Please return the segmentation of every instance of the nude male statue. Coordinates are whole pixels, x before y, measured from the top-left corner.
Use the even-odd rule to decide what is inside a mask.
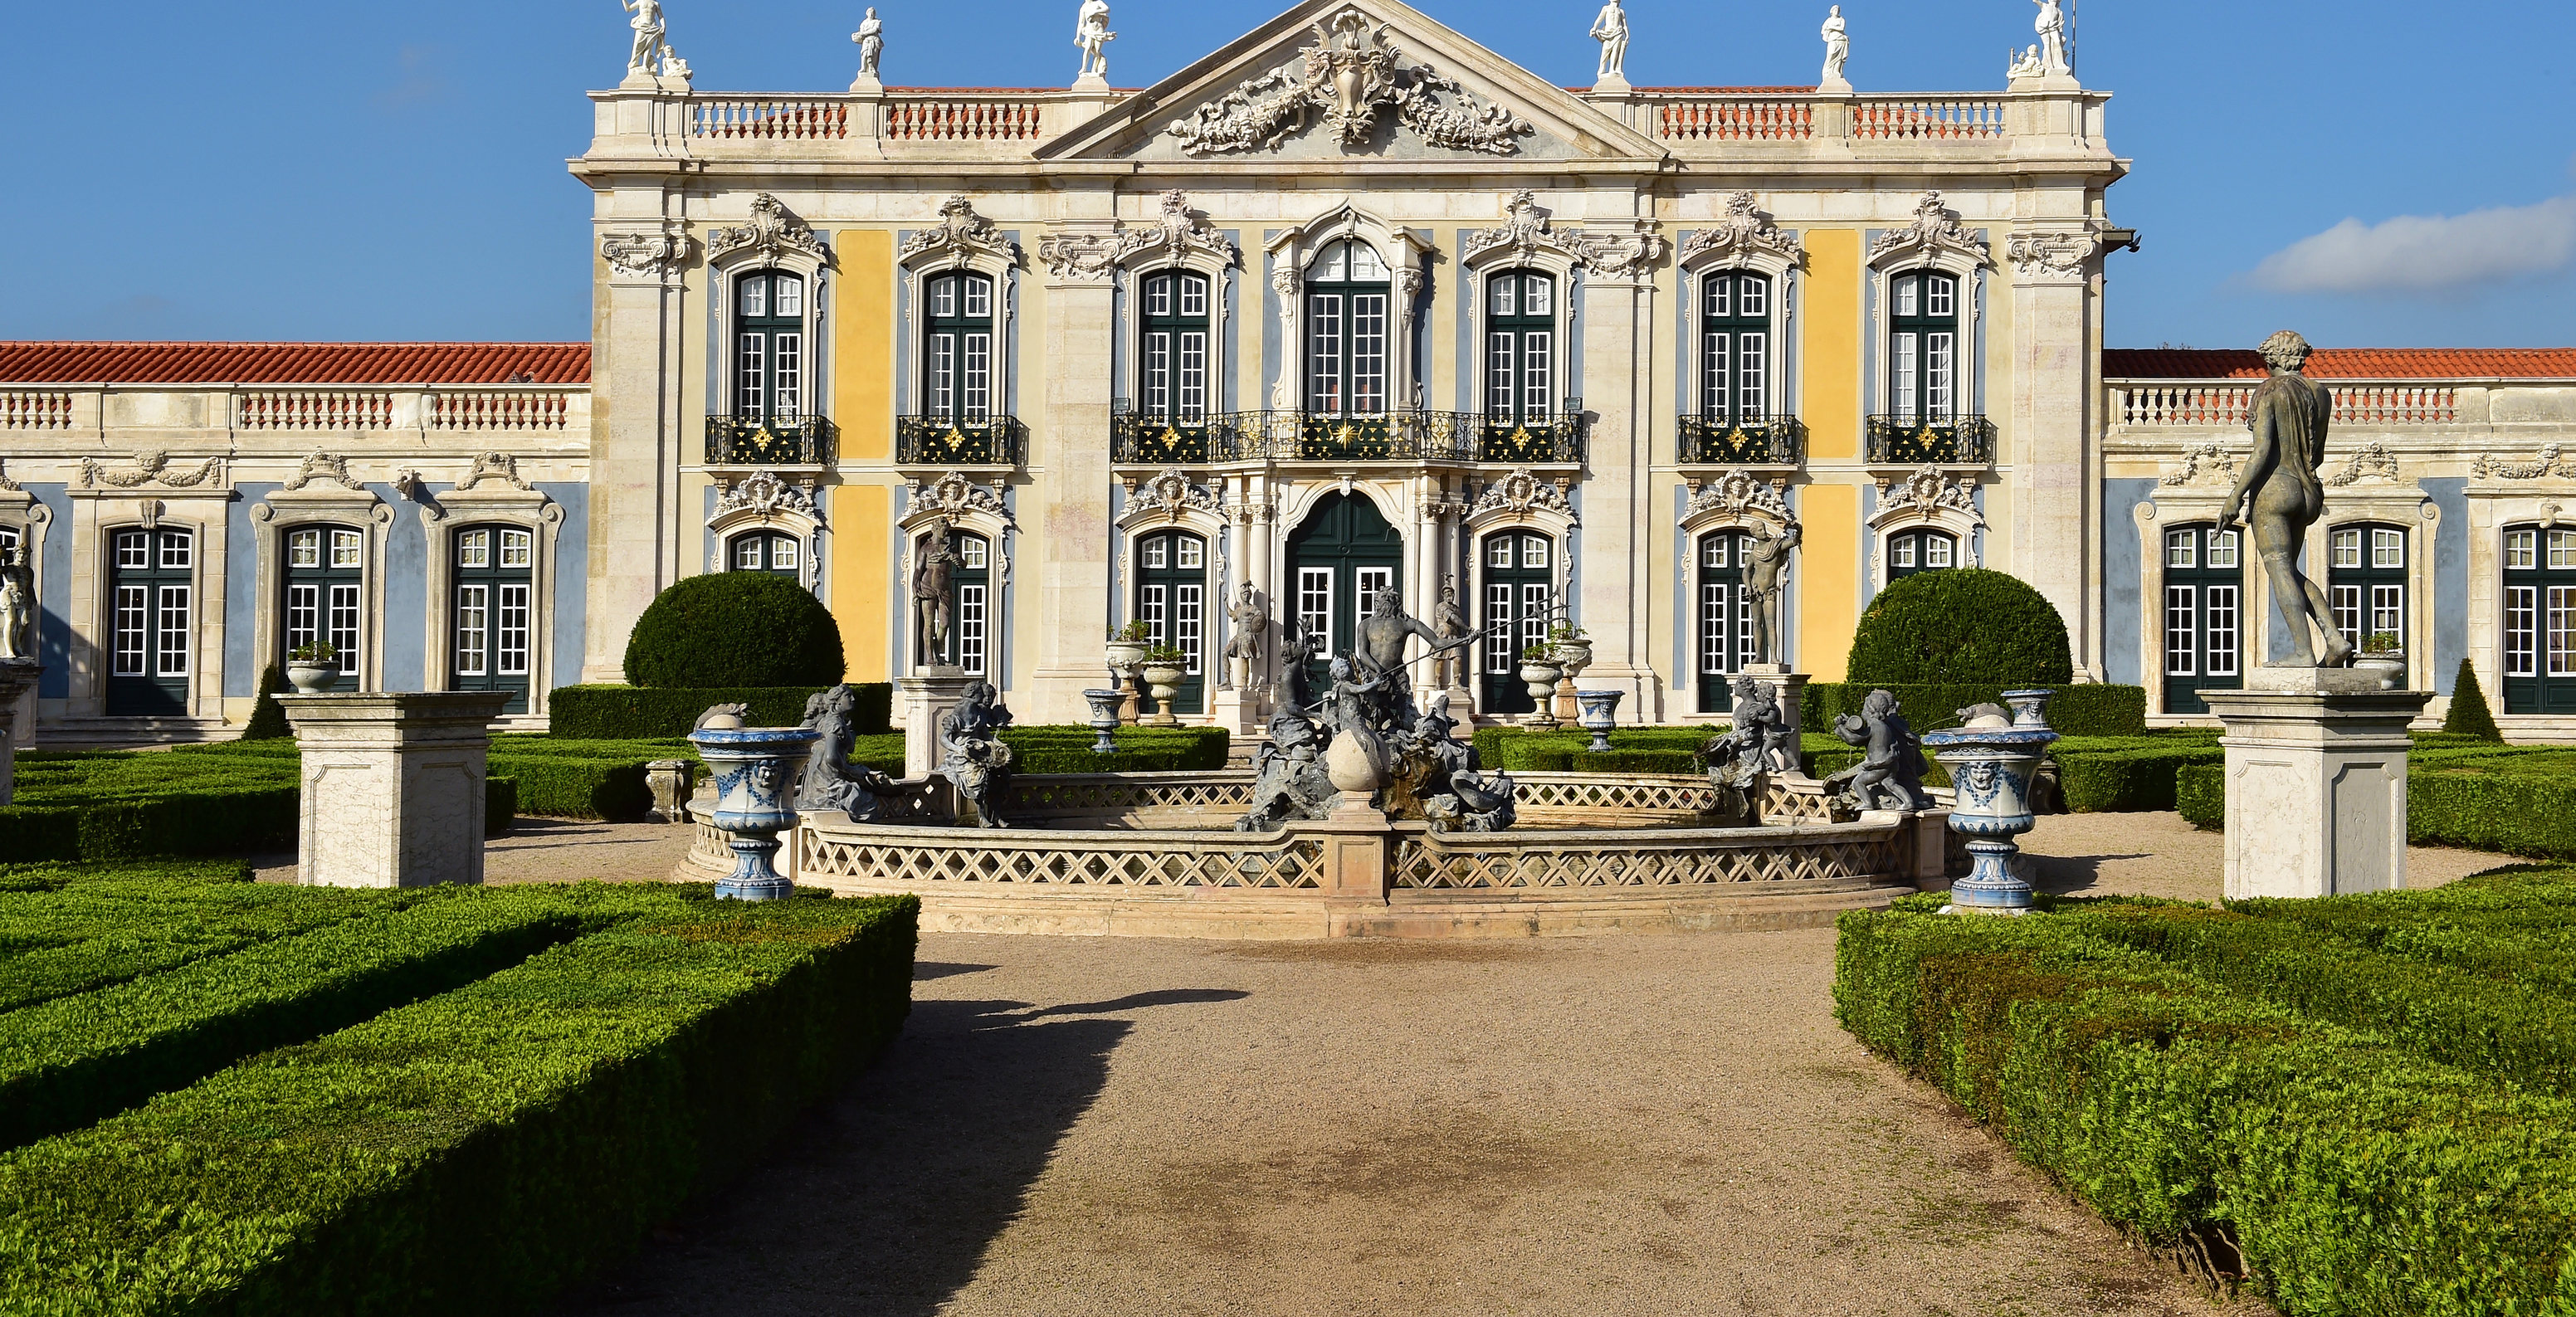
[[[1782,580],[1789,563],[1789,553],[1801,543],[1802,527],[1793,523],[1781,535],[1756,534],[1746,550],[1747,592],[1752,602],[1752,619],[1755,662],[1781,663],[1778,640],[1781,629],[1780,602],[1783,596]]]
[[[1369,684],[1391,677],[1379,690],[1380,708],[1392,711],[1410,706],[1410,680],[1406,667],[1405,652],[1409,638],[1419,636],[1437,654],[1464,647],[1475,639],[1474,634],[1446,639],[1419,620],[1403,613],[1399,592],[1390,586],[1376,591],[1371,614],[1358,623],[1354,664],[1360,680]]]
[[[2332,401],[2331,391],[2300,373],[2312,349],[2300,335],[2284,329],[2265,340],[2259,349],[2273,374],[2258,387],[2248,410],[2254,448],[2216,520],[2222,529],[2236,524],[2249,508],[2252,537],[2268,574],[2272,597],[2291,635],[2290,649],[2266,666],[2283,667],[2344,666],[2353,648],[2333,625],[2331,605],[2323,589],[2298,569],[2298,557],[2306,530],[2324,513],[2324,493],[2317,471],[2324,458]],[[2325,637],[2325,655],[2320,665],[2311,644],[2311,625]]]
[[[2064,13],[2059,0],[2033,0],[2040,7],[2035,22],[2035,34],[2041,38],[2042,72],[2062,75],[2072,72],[2065,48]]]
[[[1084,0],[1078,12],[1076,39],[1074,43],[1084,53],[1078,76],[1086,78],[1105,78],[1106,67],[1105,44],[1117,35],[1108,28],[1110,8],[1106,0]]]
[[[620,0],[622,7],[636,15],[629,23],[635,34],[630,60],[630,71],[651,72],[657,56],[663,54],[665,29],[659,0]]]
[[[930,537],[910,583],[914,607],[918,663],[924,666],[939,666],[948,664],[946,641],[950,624],[950,588],[954,567],[961,561],[944,532]]]

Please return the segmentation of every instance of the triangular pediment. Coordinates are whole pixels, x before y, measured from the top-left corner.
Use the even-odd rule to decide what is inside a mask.
[[[1661,161],[1668,152],[1604,112],[1397,0],[1308,0],[1037,150],[1039,159],[1230,163],[1600,163]]]

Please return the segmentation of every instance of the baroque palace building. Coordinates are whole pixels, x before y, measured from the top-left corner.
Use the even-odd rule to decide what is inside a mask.
[[[506,687],[533,724],[553,684],[618,680],[631,623],[661,588],[691,573],[751,569],[795,576],[840,619],[854,680],[888,680],[924,664],[913,585],[934,556],[947,566],[945,660],[996,683],[1024,721],[1078,721],[1110,628],[1135,620],[1189,657],[1178,713],[1256,730],[1289,622],[1337,651],[1379,590],[1433,620],[1445,590],[1484,635],[1462,682],[1480,718],[1529,710],[1514,656],[1560,623],[1592,638],[1584,687],[1624,689],[1626,720],[1714,717],[1752,652],[1746,547],[1794,531],[1779,656],[1796,671],[1838,679],[1857,615],[1891,578],[1944,567],[1991,566],[2031,580],[2067,617],[2082,675],[2147,686],[2152,714],[2185,720],[2267,651],[2260,570],[2211,520],[2242,446],[2253,353],[2102,349],[2103,260],[2136,238],[2113,222],[2104,94],[2033,55],[1998,92],[1890,95],[1821,87],[1677,88],[1553,86],[1395,0],[1312,0],[1141,92],[1087,74],[1067,90],[885,88],[867,71],[847,94],[703,93],[668,55],[593,99],[597,134],[571,171],[596,194],[591,345],[0,345],[0,547],[25,554],[43,608],[37,726],[56,739],[219,735],[246,716],[260,669],[310,639],[336,643],[351,688]],[[2398,632],[2418,686],[2447,690],[2460,657],[2473,658],[2511,728],[2576,731],[2576,503],[2576,352],[2326,352],[2311,369],[2338,392],[2330,514],[2312,547],[2350,632]],[[1248,683],[1223,662],[1244,588],[1272,621]]]

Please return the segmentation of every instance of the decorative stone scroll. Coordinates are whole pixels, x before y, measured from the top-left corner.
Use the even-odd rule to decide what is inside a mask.
[[[1040,239],[1038,255],[1052,277],[1104,281],[1113,275],[1118,264],[1120,235],[1100,232],[1048,234]]]
[[[1574,239],[1586,264],[1603,277],[1618,280],[1638,279],[1668,252],[1669,244],[1657,234],[1641,229],[1627,234],[1587,231],[1575,235]]]
[[[168,488],[190,488],[202,484],[217,473],[221,466],[222,457],[210,457],[204,460],[193,473],[175,474],[169,470],[170,459],[166,451],[144,450],[136,456],[134,468],[127,471],[109,471],[94,459],[85,457],[81,460],[82,482],[85,487],[133,488],[154,481]]]
[[[1527,263],[1542,252],[1554,254],[1571,263],[1580,263],[1585,255],[1572,239],[1580,235],[1560,235],[1551,231],[1547,215],[1538,207],[1534,192],[1523,188],[1506,199],[1504,224],[1470,234],[1461,245],[1461,261],[1473,264],[1496,252],[1509,251],[1517,263]]]
[[[1187,511],[1202,511],[1223,520],[1222,497],[1206,486],[1192,483],[1179,469],[1167,469],[1143,483],[1131,499],[1119,520],[1123,526],[1143,521],[1178,522]]]
[[[939,225],[915,231],[903,242],[898,259],[909,264],[920,257],[931,257],[934,265],[943,259],[950,268],[961,268],[974,258],[982,255],[1008,264],[1016,257],[1014,246],[1002,236],[992,221],[976,213],[966,197],[952,194],[941,204]]]
[[[2184,452],[2182,469],[2161,476],[2158,482],[2161,487],[2176,488],[2199,484],[2209,484],[2225,487],[2232,486],[2236,476],[2236,458],[2222,445],[2213,441],[2198,445]]]
[[[711,261],[747,249],[772,258],[790,250],[820,261],[828,258],[823,242],[806,224],[787,210],[773,195],[763,192],[752,200],[750,218],[744,225],[714,229],[708,234],[708,256]]]
[[[1561,485],[1537,476],[1527,467],[1519,467],[1501,480],[1486,485],[1472,506],[1470,515],[1496,511],[1518,514],[1539,510],[1560,513],[1578,525],[1579,521]]]
[[[903,521],[907,528],[934,517],[948,526],[955,526],[972,514],[985,514],[997,519],[1005,526],[1016,530],[1016,523],[997,490],[971,481],[960,472],[953,470],[926,484],[918,481],[908,482],[908,508]]]
[[[2103,224],[2089,219],[2080,229],[2016,231],[2007,236],[2006,256],[2021,279],[2059,281],[2081,279],[2087,275],[2090,262],[2103,245]]]
[[[1757,476],[1741,469],[1733,469],[1701,488],[1686,508],[1682,519],[1689,524],[1701,517],[1716,514],[1741,522],[1750,515],[1767,518],[1785,527],[1793,527],[1799,524],[1779,488],[1772,480]]]
[[[459,492],[470,491],[486,480],[496,481],[524,492],[532,490],[530,484],[518,474],[516,457],[504,452],[486,452],[476,457],[472,468],[464,478],[455,483],[454,489]]]
[[[323,451],[318,451],[302,460],[296,473],[282,484],[285,491],[301,490],[317,479],[328,479],[353,492],[362,488],[349,474],[346,457]]]
[[[787,482],[768,470],[758,470],[736,482],[719,496],[715,509],[719,519],[728,513],[747,512],[767,521],[783,513],[792,513],[811,518],[816,516],[815,505],[810,493],[800,486]]]
[[[1122,263],[1147,253],[1158,253],[1167,265],[1177,265],[1192,254],[1204,254],[1222,265],[1230,265],[1239,257],[1238,247],[1192,213],[1186,192],[1171,188],[1160,195],[1158,221],[1155,226],[1124,231],[1119,235],[1117,258]]]
[[[2363,481],[2381,484],[2396,484],[2400,474],[2398,463],[2381,442],[2372,441],[2350,455],[2342,469],[2325,478],[2324,484],[2335,487],[2347,487]]]
[[[1351,7],[1315,25],[1316,43],[1299,53],[1296,63],[1249,80],[1166,128],[1190,156],[1273,149],[1317,112],[1345,151],[1370,145],[1383,112],[1392,110],[1397,121],[1434,147],[1502,155],[1518,153],[1516,138],[1535,132],[1535,126],[1499,105],[1481,104],[1456,82],[1433,73],[1427,65],[1404,66],[1399,51],[1387,41],[1387,28]],[[1444,107],[1431,93],[1446,92],[1456,103]]]
[[[1893,256],[1946,253],[1961,256],[1980,266],[1988,260],[1991,246],[1983,232],[1966,229],[1946,207],[1938,190],[1926,190],[1914,209],[1915,220],[1908,226],[1882,232],[1870,247],[1870,260],[1873,265]]]
[[[2473,457],[2471,468],[2473,476],[2481,479],[2526,480],[2542,479],[2557,475],[2576,477],[2576,470],[2565,469],[2561,462],[2561,446],[2553,443],[2540,447],[2535,461],[2526,463],[2511,463],[2502,461],[2482,452]]]
[[[674,235],[631,233],[605,233],[601,240],[601,254],[615,272],[631,277],[663,279],[677,274],[686,260],[689,244],[686,238]]]
[[[1694,232],[1680,247],[1679,258],[1686,266],[1707,259],[1718,265],[1741,266],[1757,253],[1794,265],[1804,255],[1800,243],[1782,232],[1771,218],[1759,211],[1755,193],[1741,190],[1729,196],[1726,216],[1713,227]]]

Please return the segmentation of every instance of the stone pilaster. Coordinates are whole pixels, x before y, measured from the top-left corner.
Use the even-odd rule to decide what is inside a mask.
[[[633,624],[653,598],[679,576],[685,525],[679,504],[685,437],[694,430],[681,413],[685,294],[680,277],[690,254],[690,240],[661,216],[659,194],[611,190],[600,194],[600,252],[607,265],[595,335],[592,474],[589,490],[588,589],[583,681],[623,682],[623,655]],[[627,206],[651,206],[653,213],[629,219],[618,213]]]
[[[1648,570],[1650,536],[1645,497],[1655,388],[1670,382],[1654,365],[1656,300],[1652,277],[1665,249],[1662,240],[1643,230],[1587,227],[1581,240],[1588,264],[1581,305],[1583,324],[1582,380],[1585,405],[1592,418],[1581,494],[1580,621],[1592,640],[1593,660],[1583,675],[1587,688],[1625,690],[1624,706],[1640,722],[1662,720],[1661,683],[1651,666],[1649,638],[1656,595]]]
[[[2069,620],[2076,671],[2103,679],[2100,611],[2094,604],[2101,563],[2099,527],[2099,460],[2091,417],[2099,392],[2095,314],[2098,235],[2087,221],[2035,222],[2014,228],[2005,248],[2013,269],[2012,361],[2006,419],[2014,471],[2010,569],[2040,591]]]
[[[1048,479],[1030,489],[1044,500],[1035,515],[1039,569],[1029,577],[1037,603],[1038,660],[1031,690],[1013,693],[1024,723],[1079,723],[1089,716],[1081,690],[1101,685],[1101,656],[1110,619],[1110,564],[1118,550],[1111,514],[1108,418],[1116,389],[1110,347],[1115,331],[1113,282],[1106,271],[1088,275],[1069,265],[1048,277],[1039,355],[1044,381],[1040,414]],[[1051,226],[1049,236],[1106,235],[1113,231],[1108,193],[1068,198],[1077,205],[1100,208],[1100,218]]]

